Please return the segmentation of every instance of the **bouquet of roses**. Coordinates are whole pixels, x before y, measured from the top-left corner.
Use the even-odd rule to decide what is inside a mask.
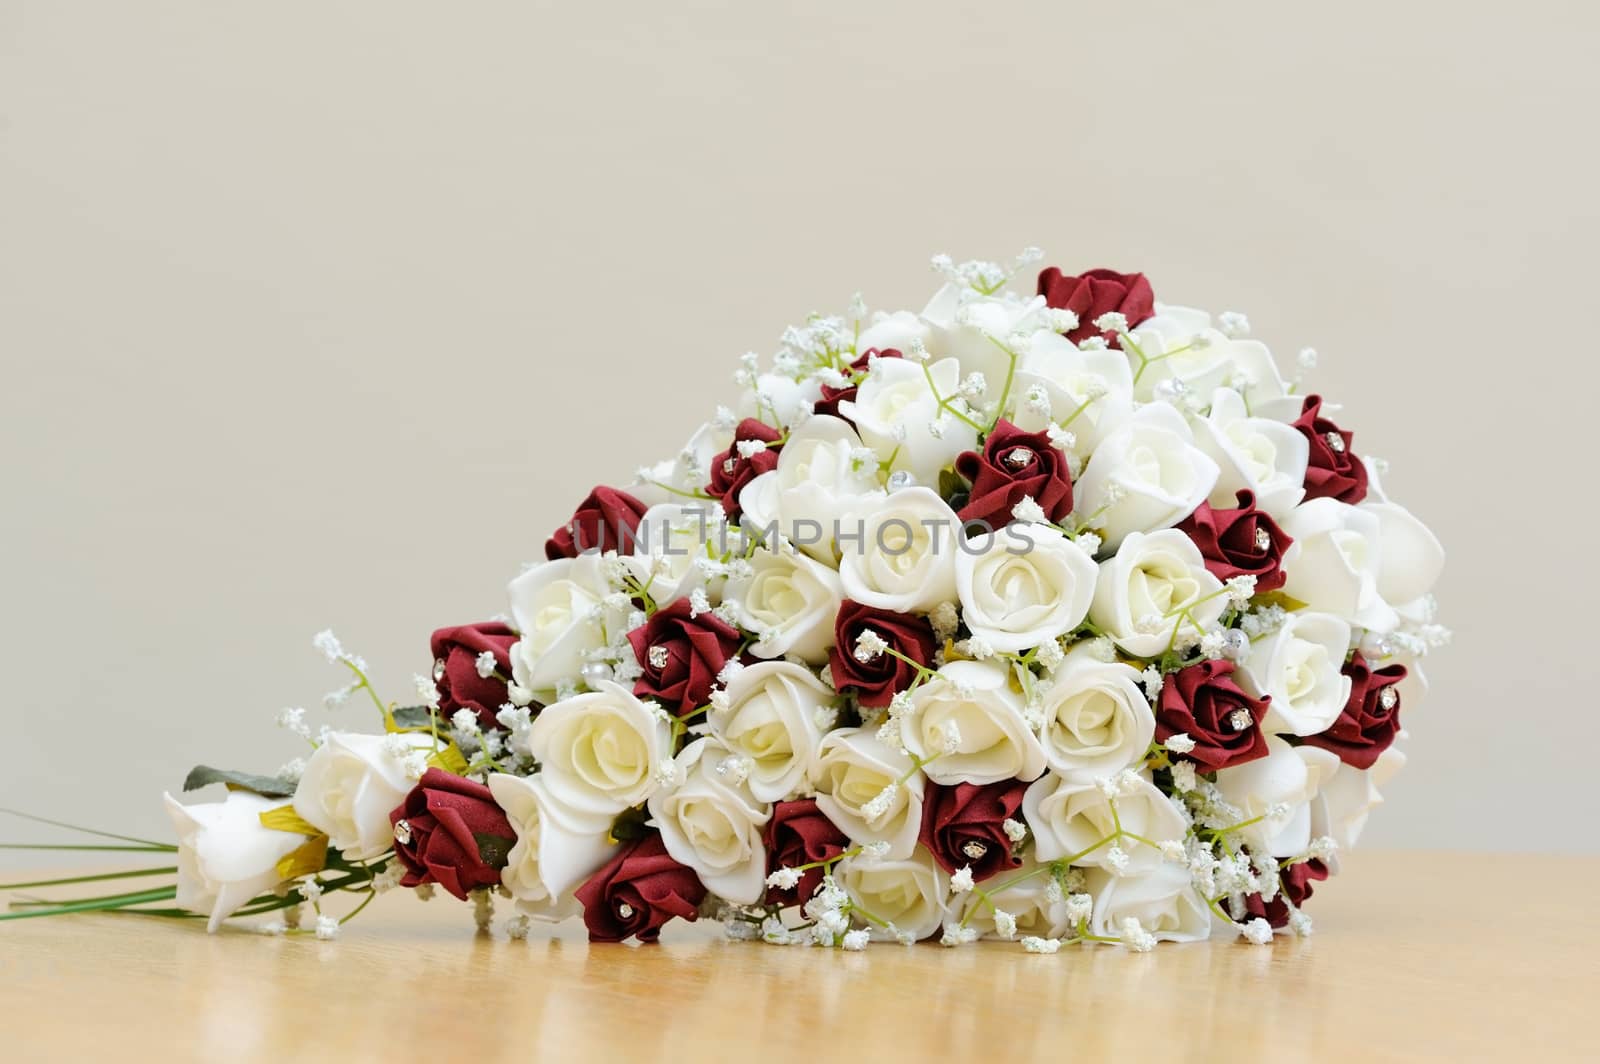
[[[1298,383],[1316,356],[1303,350],[1287,378],[1242,317],[1159,304],[1142,274],[1041,272],[1033,295],[1009,290],[1035,251],[1009,264],[933,260],[945,282],[922,312],[869,313],[859,297],[844,317],[815,316],[785,332],[771,364],[746,354],[735,376],[739,392],[681,450],[623,487],[597,487],[511,586],[509,618],[436,630],[416,705],[381,700],[361,660],[325,631],[314,643],[350,676],[326,705],[371,698],[370,728],[312,728],[299,708],[279,719],[313,748],[269,777],[197,767],[184,786],[227,785],[223,802],[168,805],[180,844],[118,839],[177,859],[175,885],[67,902],[21,901],[10,917],[103,909],[182,915],[276,914],[268,929],[336,934],[329,897],[402,888],[469,899],[487,927],[495,894],[515,902],[510,932],[580,914],[593,941],[655,940],[665,922],[714,914],[735,937],[858,949],[873,941],[1014,939],[1033,952],[1099,941],[1141,950],[1230,927],[1257,944],[1311,927],[1301,907],[1358,836],[1387,776],[1402,766],[1400,708],[1424,691],[1418,659],[1446,639],[1429,594],[1444,561],[1435,536],[1380,488],[1381,463],[1360,455],[1330,405]]]

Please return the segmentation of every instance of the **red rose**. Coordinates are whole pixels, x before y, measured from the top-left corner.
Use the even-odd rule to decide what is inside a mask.
[[[822,813],[813,799],[774,803],[764,836],[768,856],[768,868],[771,872],[837,858],[850,846],[847,836]],[[795,887],[787,889],[768,887],[766,899],[768,903],[790,906],[803,904],[815,894],[823,879],[823,868],[806,869]]]
[[[485,785],[432,767],[390,816],[395,832],[395,854],[407,871],[400,883],[408,888],[434,882],[463,901],[471,890],[498,885],[510,850],[517,840],[512,827]]]
[[[575,557],[580,554],[623,549],[631,541],[647,508],[643,502],[625,492],[605,486],[597,486],[579,506],[567,524],[555,532],[546,543],[547,558],[551,560]]]
[[[1125,274],[1102,268],[1092,269],[1078,276],[1064,276],[1058,268],[1048,267],[1038,277],[1037,291],[1052,308],[1070,310],[1078,316],[1079,325],[1065,334],[1074,344],[1098,335],[1114,344],[1118,337],[1093,325],[1095,318],[1109,312],[1118,312],[1124,315],[1130,330],[1154,315],[1154,300],[1151,285],[1142,273]]]
[[[1245,897],[1247,919],[1259,917],[1266,919],[1273,928],[1281,928],[1289,924],[1289,909],[1285,899],[1299,909],[1313,894],[1312,882],[1326,880],[1331,872],[1322,861],[1313,858],[1283,867],[1280,872],[1280,889],[1270,903],[1263,902],[1259,893]]]
[[[510,627],[494,621],[443,628],[435,631],[430,640],[441,719],[447,720],[463,707],[473,712],[484,729],[495,727],[498,708],[508,701],[506,677],[511,671],[509,650],[519,637]],[[477,666],[478,657],[486,652],[493,655],[497,672],[482,677]]]
[[[1001,419],[985,440],[982,452],[968,451],[958,456],[954,467],[972,486],[969,498],[958,515],[963,522],[984,522],[991,528],[1001,528],[1013,520],[1013,509],[1025,497],[1032,497],[1044,511],[1048,519],[1058,523],[1073,510],[1073,489],[1065,455],[1051,444],[1047,434],[1025,432],[1010,422]]]
[[[856,657],[856,644],[862,632],[870,628],[892,649],[925,667],[930,667],[938,644],[931,623],[923,617],[871,607],[852,600],[844,600],[836,617],[835,643],[829,659],[834,688],[840,692],[853,691],[862,705],[873,707],[887,706],[897,692],[908,689],[917,676],[916,667],[885,651],[866,663]]]
[[[1320,415],[1321,399],[1316,394],[1305,398],[1302,415],[1292,426],[1301,432],[1309,442],[1309,462],[1304,484],[1307,499],[1328,497],[1353,505],[1365,498],[1368,488],[1368,473],[1365,465],[1353,449],[1353,433],[1339,429],[1334,423]]]
[[[777,467],[779,447],[772,446],[747,456],[740,454],[738,445],[742,442],[759,441],[770,445],[781,439],[782,434],[776,429],[754,418],[745,418],[735,429],[734,441],[727,450],[713,458],[706,493],[721,502],[725,514],[730,522],[737,522],[742,514],[739,498],[740,493],[750,480]]]
[[[1400,699],[1397,686],[1408,675],[1405,666],[1396,664],[1377,670],[1373,670],[1358,651],[1341,671],[1353,681],[1350,696],[1340,716],[1325,732],[1303,738],[1306,744],[1322,748],[1334,753],[1345,763],[1362,770],[1369,769],[1394,741],[1400,729]]]
[[[730,657],[739,651],[741,640],[739,632],[712,613],[704,612],[696,617],[689,599],[680,599],[654,613],[645,625],[630,632],[627,637],[643,672],[635,684],[634,694],[657,699],[681,717],[706,705],[717,678]]]
[[[691,921],[697,920],[698,909],[707,892],[693,871],[669,856],[658,832],[632,842],[574,892],[583,909],[590,942],[620,942],[632,936],[644,943],[657,940],[662,926],[676,916]]]
[[[1284,553],[1293,541],[1269,515],[1255,508],[1255,497],[1251,491],[1241,490],[1236,493],[1238,509],[1215,509],[1207,502],[1202,501],[1196,511],[1177,525],[1198,547],[1209,572],[1224,581],[1236,576],[1248,575],[1256,577],[1255,589],[1259,593],[1282,587],[1287,578],[1280,568]]]
[[[853,420],[842,414],[839,409],[839,403],[846,401],[853,401],[857,398],[858,386],[855,382],[843,387],[823,385],[821,389],[821,399],[814,405],[814,413],[839,417],[853,424]],[[896,349],[880,349],[873,348],[860,355],[849,367],[851,380],[857,380],[868,371],[872,358],[903,358],[902,353]]]
[[[954,874],[964,867],[971,867],[974,881],[981,881],[1022,862],[1012,855],[1012,843],[1003,826],[1007,819],[1020,820],[1018,812],[1029,783],[1013,779],[986,785],[962,783],[951,786],[927,784],[919,839],[946,872]]]
[[[1270,696],[1256,699],[1246,694],[1231,677],[1236,665],[1226,660],[1206,660],[1167,675],[1156,708],[1156,740],[1163,742],[1177,733],[1187,734],[1195,743],[1194,749],[1182,756],[1196,763],[1201,771],[1210,772],[1248,762],[1267,755],[1270,750],[1260,725],[1269,708]]]

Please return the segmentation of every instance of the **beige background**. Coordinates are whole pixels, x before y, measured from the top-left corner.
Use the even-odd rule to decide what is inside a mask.
[[[928,255],[1005,256],[1036,242],[1061,266],[1143,268],[1166,300],[1246,312],[1279,352],[1319,348],[1318,388],[1345,403],[1360,446],[1394,462],[1389,486],[1442,534],[1453,556],[1440,596],[1458,642],[1432,666],[1433,700],[1409,716],[1412,761],[1368,835],[1374,845],[1595,851],[1592,530],[1595,202],[1596,9],[1577,3],[1402,5],[1391,2],[1202,4],[834,5],[777,15],[768,4],[84,3],[0,0],[0,576],[5,743],[0,802],[135,832],[165,832],[158,796],[197,761],[271,771],[297,749],[271,722],[282,705],[314,705],[340,678],[309,649],[311,633],[330,625],[404,698],[433,628],[501,611],[504,583],[589,487],[670,452],[729,390],[736,355],[772,349],[781,326],[864,290],[872,304],[919,306],[934,285]]]

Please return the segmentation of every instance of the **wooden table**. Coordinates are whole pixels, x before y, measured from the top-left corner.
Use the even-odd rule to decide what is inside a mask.
[[[1354,854],[1340,879],[1319,889],[1311,908],[1319,933],[1268,949],[1220,940],[1137,955],[1111,946],[1034,957],[1007,943],[964,948],[875,946],[860,954],[725,942],[713,925],[682,926],[658,947],[588,946],[579,927],[540,929],[525,943],[473,932],[470,910],[443,895],[424,905],[398,891],[378,901],[334,943],[231,931],[208,937],[196,924],[99,915],[0,924],[0,1060],[239,1061],[737,1060],[994,1061],[1038,1057],[1072,1062],[1206,1059],[1316,1061],[1440,1058],[1600,1059],[1600,927],[1595,916],[1600,859],[1453,855]]]

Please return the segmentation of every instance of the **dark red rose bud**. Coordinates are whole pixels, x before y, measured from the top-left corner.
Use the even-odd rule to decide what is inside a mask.
[[[509,852],[517,840],[512,827],[485,785],[436,768],[430,768],[390,817],[395,833],[395,854],[407,871],[400,883],[406,887],[435,883],[463,901],[471,890],[499,885]]]
[[[870,607],[853,600],[844,600],[836,617],[835,645],[831,652],[830,667],[834,686],[839,692],[853,691],[863,706],[886,707],[898,691],[908,690],[918,673],[913,665],[885,651],[866,662],[857,657],[857,641],[865,630],[871,629],[893,650],[929,669],[938,645],[931,623],[923,617]]]
[[[1255,699],[1246,694],[1232,678],[1236,666],[1227,660],[1206,660],[1167,675],[1156,708],[1156,739],[1161,742],[1179,733],[1186,734],[1196,743],[1193,750],[1180,756],[1194,762],[1201,771],[1210,772],[1248,762],[1269,754],[1266,737],[1260,726],[1269,709],[1270,697]]]
[[[1246,919],[1263,918],[1275,929],[1287,926],[1290,918],[1289,908],[1284,898],[1298,910],[1313,893],[1312,881],[1325,881],[1331,873],[1323,862],[1313,858],[1283,867],[1280,872],[1280,889],[1271,902],[1263,902],[1259,893],[1245,897]]]
[[[840,412],[839,403],[847,401],[853,401],[857,398],[858,384],[852,383],[844,387],[822,386],[820,399],[814,406],[814,413],[840,417],[853,425],[854,421]],[[902,352],[892,348],[882,350],[873,348],[860,355],[849,367],[850,374],[853,380],[857,380],[869,370],[871,358],[903,358]]]
[[[645,625],[630,632],[628,639],[643,671],[634,688],[635,695],[657,699],[670,711],[682,716],[706,705],[717,678],[729,659],[739,648],[742,638],[737,630],[709,611],[694,617],[692,603],[687,599],[679,599],[652,615]]]
[[[774,803],[764,834],[770,872],[831,860],[841,855],[850,846],[847,836],[822,813],[813,799]],[[802,905],[813,896],[822,883],[823,869],[818,867],[805,870],[795,888],[782,889],[769,886],[766,897],[767,903],[787,906]]]
[[[621,551],[631,546],[631,541],[647,508],[643,502],[625,492],[605,486],[597,486],[579,506],[567,524],[552,535],[546,544],[547,558],[551,560],[575,557],[580,554],[616,550]]]
[[[712,459],[709,482],[705,492],[721,502],[725,514],[730,522],[737,522],[742,514],[739,496],[744,487],[757,476],[776,468],[780,446],[771,446],[783,436],[780,431],[754,418],[745,418],[735,429],[734,441],[729,448]],[[739,453],[739,443],[757,441],[769,444],[768,448],[746,456]]]
[[[964,522],[983,522],[993,529],[1003,527],[1013,520],[1013,509],[1025,497],[1033,497],[1051,521],[1059,523],[1073,510],[1073,489],[1065,455],[1051,444],[1047,433],[1026,433],[1010,422],[1001,419],[985,440],[983,450],[963,452],[956,460],[955,468],[972,486],[969,499],[958,515]]]
[[[928,784],[925,791],[920,840],[946,872],[954,874],[964,867],[970,867],[974,881],[982,881],[1019,864],[1020,860],[1012,856],[1012,842],[1003,827],[1006,820],[1020,820],[1019,811],[1029,783],[1019,780],[1008,780],[986,785],[962,783],[951,786]]]
[[[661,927],[675,917],[691,921],[697,920],[698,908],[708,892],[692,870],[672,859],[657,832],[632,842],[574,892],[576,899],[584,906],[584,918],[590,942],[620,942],[632,936],[642,942],[657,941]]]
[[[440,718],[447,720],[463,707],[475,713],[483,729],[497,727],[496,716],[500,706],[508,701],[506,678],[511,674],[510,649],[519,637],[510,627],[495,621],[437,629],[432,635],[430,645],[434,661],[433,675],[439,698]],[[479,657],[486,652],[493,656],[495,669],[487,677],[481,674],[478,665]]]
[[[1039,274],[1037,290],[1051,308],[1070,310],[1078,316],[1078,326],[1064,335],[1075,344],[1098,335],[1115,344],[1118,337],[1093,325],[1095,319],[1108,312],[1124,314],[1130,330],[1154,315],[1154,300],[1151,285],[1142,273],[1125,274],[1102,268],[1092,269],[1078,276],[1063,275],[1058,268],[1048,267]]]
[[[1311,395],[1305,399],[1302,415],[1292,426],[1301,432],[1309,442],[1309,462],[1304,484],[1307,500],[1328,497],[1353,505],[1363,500],[1368,492],[1368,471],[1353,447],[1353,433],[1340,429],[1331,421],[1320,415],[1321,396]]]
[[[1396,664],[1374,671],[1358,651],[1343,668],[1343,673],[1353,681],[1349,699],[1339,718],[1323,733],[1305,737],[1304,743],[1333,752],[1345,763],[1357,769],[1368,770],[1394,741],[1401,727],[1399,716],[1401,706],[1398,685],[1408,675],[1405,666]]]
[[[1235,576],[1250,575],[1256,578],[1255,590],[1260,593],[1278,589],[1285,583],[1286,576],[1281,569],[1283,555],[1293,541],[1269,515],[1255,508],[1255,497],[1251,491],[1243,490],[1236,493],[1238,509],[1215,509],[1207,502],[1202,502],[1193,514],[1177,525],[1198,547],[1208,570],[1220,580],[1225,581]]]

